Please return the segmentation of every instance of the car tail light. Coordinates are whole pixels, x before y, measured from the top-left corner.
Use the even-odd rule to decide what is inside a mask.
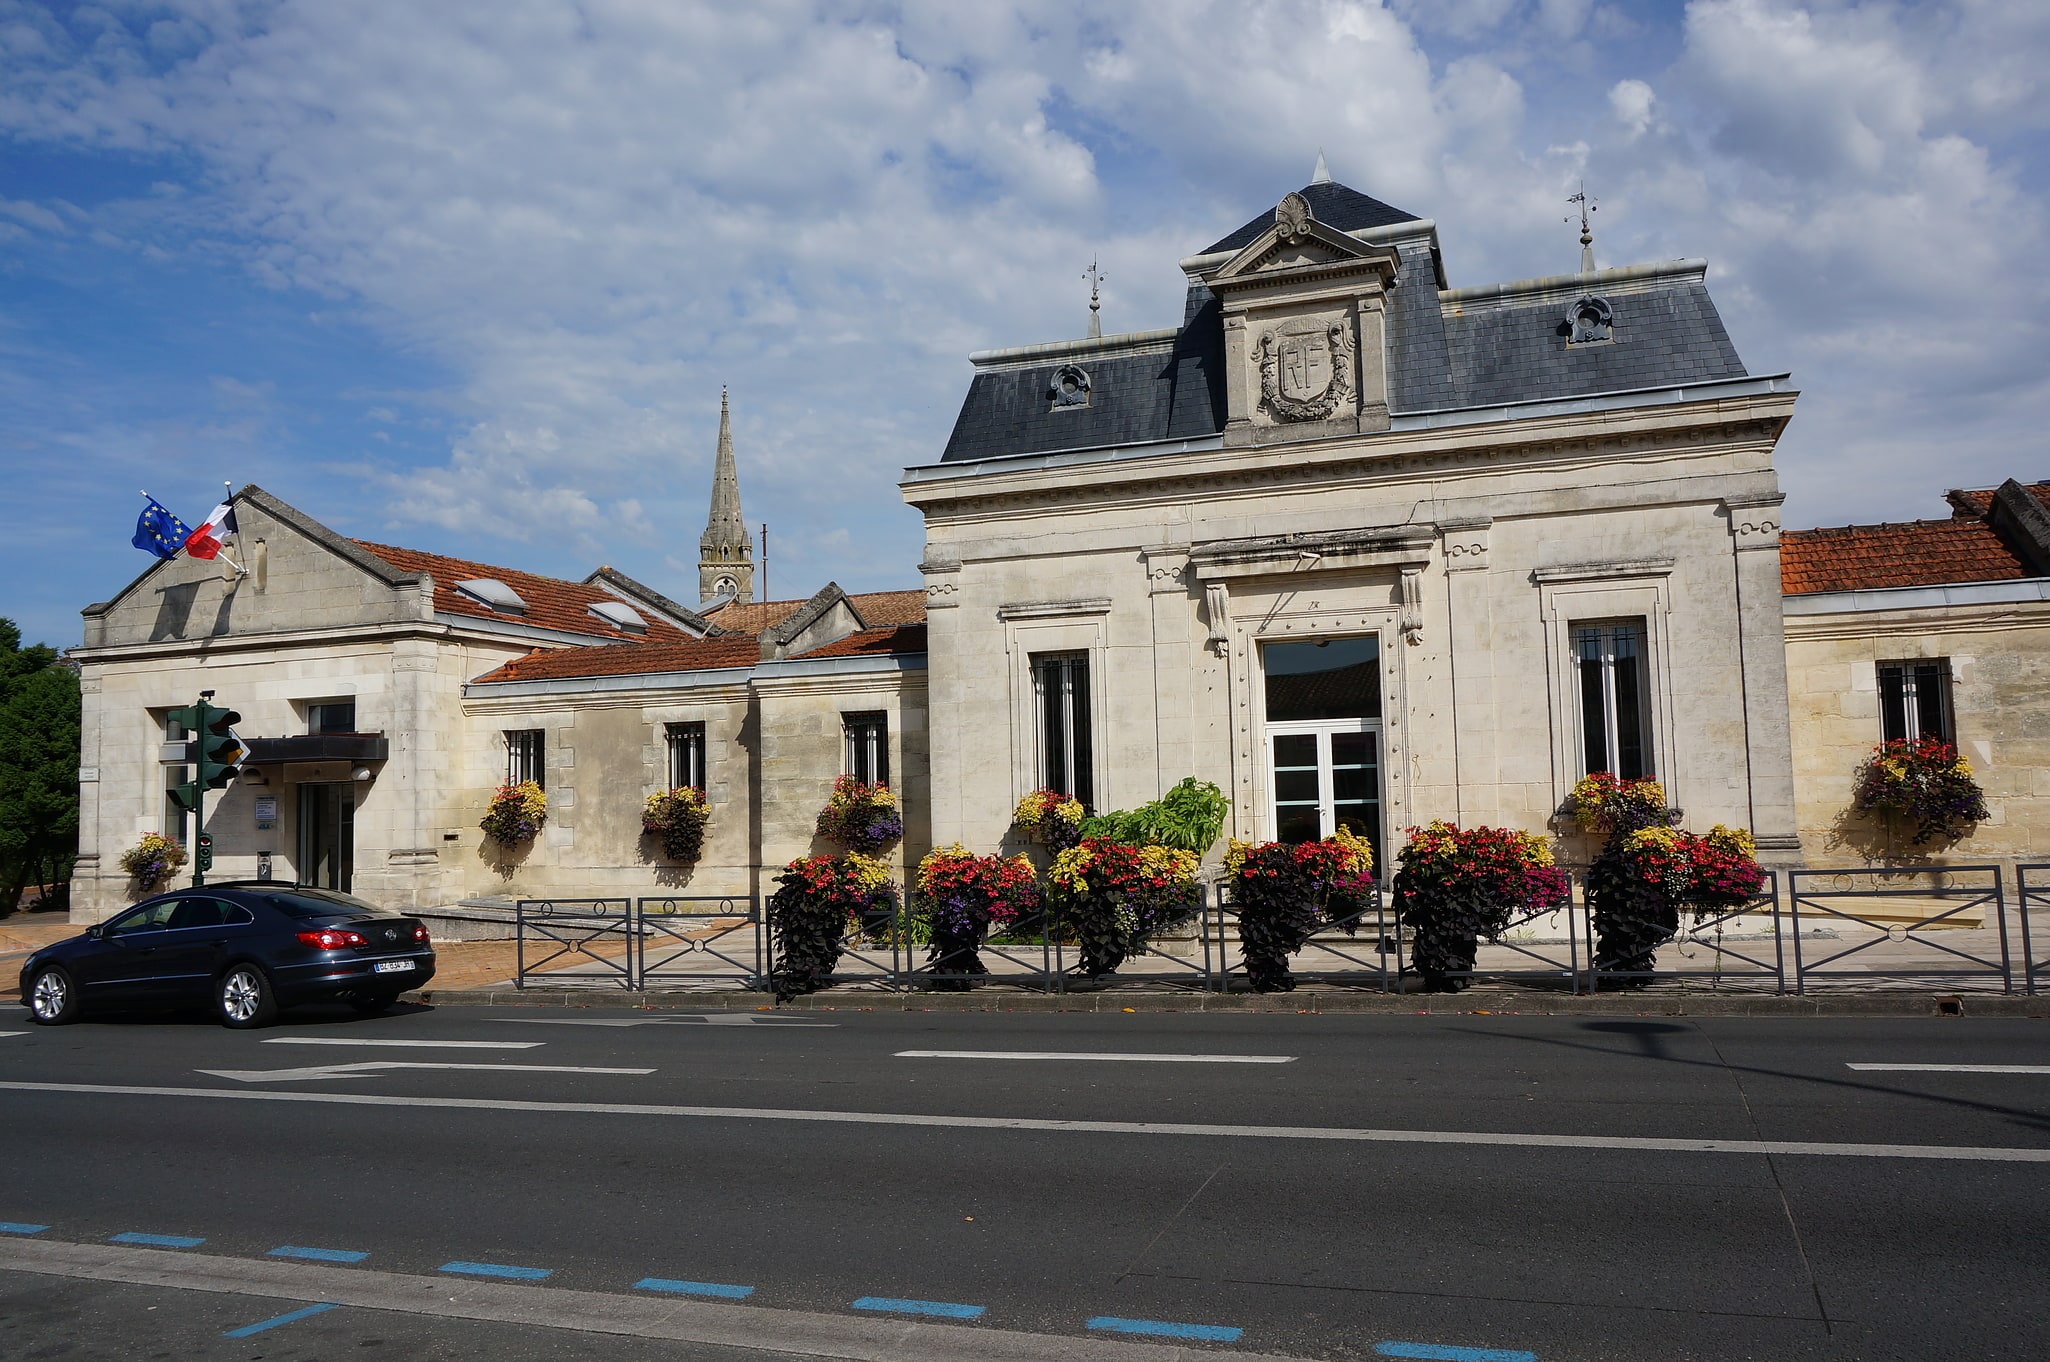
[[[418,943],[425,944],[430,943],[430,935],[428,929],[423,925],[416,925],[413,930],[413,940]]]
[[[330,928],[296,933],[300,944],[319,950],[337,950],[349,947],[360,947],[368,944],[366,938],[356,932],[344,929]]]

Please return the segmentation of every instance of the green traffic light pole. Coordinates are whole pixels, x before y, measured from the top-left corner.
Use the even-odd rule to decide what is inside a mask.
[[[193,887],[201,887],[212,864],[211,839],[205,828],[205,791],[223,788],[236,776],[245,749],[231,728],[241,717],[235,712],[210,706],[214,690],[201,691],[199,702],[188,709],[173,711],[170,717],[187,729],[186,756],[196,767],[190,780],[171,789],[172,800],[195,817]]]

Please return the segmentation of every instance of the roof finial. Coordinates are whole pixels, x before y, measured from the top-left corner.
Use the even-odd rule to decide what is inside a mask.
[[[1087,334],[1088,338],[1100,338],[1102,334],[1100,320],[1100,285],[1105,277],[1093,257],[1092,264],[1084,273],[1084,277],[1091,280],[1090,316]]]
[[[1318,184],[1332,183],[1332,178],[1328,167],[1323,149],[1319,147],[1311,184]]]
[[[1586,195],[1583,182],[1579,182],[1576,194],[1568,198],[1567,202],[1578,205],[1581,231],[1579,239],[1582,247],[1580,270],[1582,274],[1592,273],[1595,269],[1590,222],[1590,214],[1598,209],[1597,201]],[[1570,223],[1574,220],[1569,216],[1565,221]]]

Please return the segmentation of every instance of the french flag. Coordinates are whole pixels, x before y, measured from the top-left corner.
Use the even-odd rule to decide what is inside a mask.
[[[236,532],[236,523],[231,500],[217,505],[200,525],[194,528],[184,542],[184,550],[190,557],[211,560],[219,554],[224,539]]]

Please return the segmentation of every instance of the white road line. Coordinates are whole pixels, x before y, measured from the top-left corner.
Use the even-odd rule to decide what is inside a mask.
[[[447,1070],[531,1073],[569,1073],[642,1076],[656,1072],[651,1068],[628,1068],[439,1062],[365,1061],[356,1063],[267,1070],[195,1070],[203,1074],[247,1082],[293,1082],[366,1077],[379,1072],[394,1070]]]
[[[1166,1362],[1197,1357],[1199,1351],[1131,1341],[1044,1335],[971,1324],[793,1310],[664,1296],[632,1296],[566,1288],[399,1274],[364,1268],[335,1269],[273,1260],[57,1241],[0,1240],[0,1270],[93,1281],[110,1281],[293,1301],[331,1303],[420,1316],[489,1321],[594,1334],[670,1340],[739,1353],[905,1362],[1051,1362]],[[1290,1362],[1276,1355],[1201,1348],[1201,1362]]]
[[[1950,1064],[1882,1063],[1850,1063],[1845,1066],[1855,1071],[1878,1072],[1925,1072],[2050,1075],[2050,1065]]]
[[[1238,1064],[1281,1064],[1294,1062],[1294,1056],[1248,1055],[1217,1055],[1154,1053],[956,1051],[935,1050],[909,1050],[895,1053],[895,1057],[948,1059],[989,1060],[1057,1061],[1062,1060],[1136,1062]]]
[[[345,1037],[313,1036],[283,1036],[264,1039],[263,1044],[319,1045],[326,1046],[402,1048],[442,1048],[508,1050],[521,1050],[542,1047],[546,1042],[476,1041],[404,1039],[353,1039]]]
[[[582,1018],[502,1017],[484,1019],[498,1023],[622,1028],[627,1027],[683,1025],[751,1026],[775,1029],[832,1028],[841,1024],[760,1016],[747,1013],[711,1013],[632,1018]]]
[[[2050,1147],[1959,1146],[1536,1134],[1486,1132],[1165,1123],[959,1116],[818,1110],[572,1102],[341,1093],[0,1081],[0,1091],[107,1096],[130,1096],[584,1115],[613,1115],[692,1119],[720,1119],[1054,1133],[1092,1133],[1211,1138],[1276,1139],[1363,1143],[1455,1145],[1656,1152],[1917,1159],[2050,1164]]]
[[[28,1032],[20,1031],[7,1030],[5,1031],[0,1031],[0,1037],[16,1036],[28,1034]]]

